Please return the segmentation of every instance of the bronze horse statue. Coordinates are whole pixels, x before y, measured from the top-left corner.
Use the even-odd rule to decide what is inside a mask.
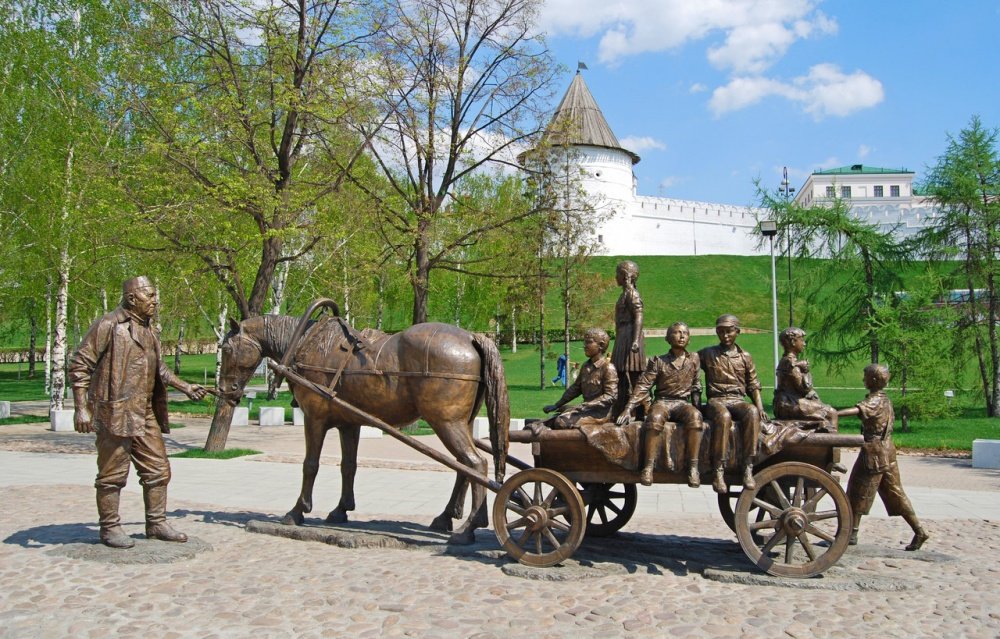
[[[509,402],[500,353],[490,339],[450,325],[435,323],[418,324],[392,336],[376,331],[356,332],[338,317],[324,317],[306,326],[300,317],[265,315],[231,323],[231,330],[224,340],[219,381],[220,406],[237,404],[248,381],[264,357],[284,361],[305,379],[336,392],[336,397],[398,429],[423,418],[456,460],[486,476],[489,463],[476,448],[472,435],[472,422],[485,400],[487,409],[497,482],[503,482],[509,437]],[[327,523],[347,522],[347,513],[355,509],[354,486],[361,419],[290,379],[289,387],[305,418],[305,454],[301,492],[293,508],[282,519],[285,524],[300,525],[312,508],[312,493],[326,431],[336,427],[340,434],[342,491],[339,504],[326,518]],[[449,543],[474,543],[474,528],[488,526],[484,487],[473,482],[471,511],[467,520],[451,536]],[[431,529],[452,531],[452,518],[461,518],[469,480],[459,472],[451,498],[443,512],[431,522]],[[301,324],[306,329],[299,340],[296,330]]]

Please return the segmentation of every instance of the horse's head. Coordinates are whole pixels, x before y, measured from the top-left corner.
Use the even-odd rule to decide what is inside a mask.
[[[264,356],[261,344],[251,335],[244,331],[239,323],[230,319],[231,330],[226,336],[221,347],[222,356],[220,373],[217,383],[220,398],[234,406],[239,403],[243,395],[243,391]]]

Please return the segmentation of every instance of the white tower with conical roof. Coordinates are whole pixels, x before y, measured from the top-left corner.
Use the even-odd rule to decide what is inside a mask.
[[[608,124],[579,71],[574,78],[553,115],[552,124],[559,124],[558,144],[572,146],[576,152],[576,161],[580,168],[580,186],[591,200],[593,206],[604,209],[613,223],[604,225],[597,230],[601,244],[617,246],[626,241],[628,232],[627,216],[635,197],[635,178],[631,167],[640,161],[640,157],[622,146]]]

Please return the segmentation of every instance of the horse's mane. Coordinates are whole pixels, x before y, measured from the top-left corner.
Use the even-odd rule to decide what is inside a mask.
[[[260,323],[259,331],[253,331],[263,350],[264,355],[273,359],[280,359],[289,347],[292,336],[301,318],[283,315],[264,315],[259,317]]]

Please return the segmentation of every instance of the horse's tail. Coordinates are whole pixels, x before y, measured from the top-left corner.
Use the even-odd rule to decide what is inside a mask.
[[[482,361],[481,377],[485,388],[485,398],[490,429],[490,439],[493,455],[496,481],[502,483],[504,479],[506,462],[509,444],[510,410],[508,393],[502,361],[499,351],[492,339],[482,334],[473,334],[474,344],[480,354]]]

